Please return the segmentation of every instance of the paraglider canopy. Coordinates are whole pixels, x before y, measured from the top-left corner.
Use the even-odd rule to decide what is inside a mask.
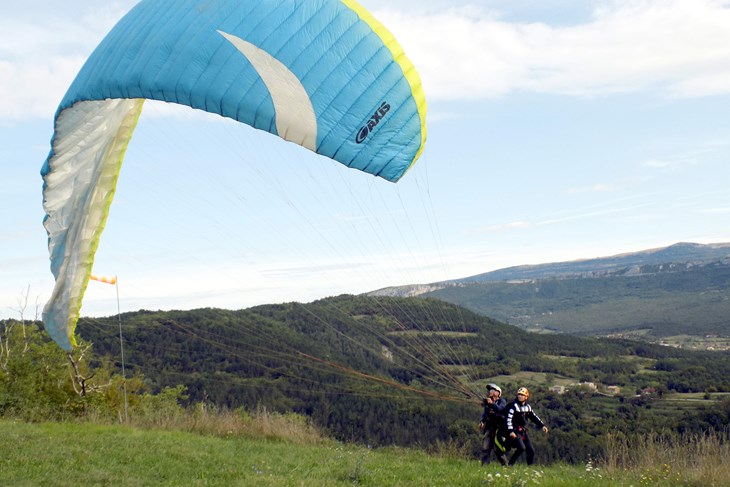
[[[391,33],[360,5],[351,0],[142,0],[113,29],[91,55],[65,95],[57,111],[51,151],[42,169],[45,217],[44,224],[48,234],[51,269],[57,283],[42,315],[46,330],[61,347],[70,351],[75,344],[74,331],[96,252],[116,186],[121,164],[145,99],[168,101],[219,114],[271,133],[349,166],[394,182],[410,168],[422,152],[426,136],[425,122],[426,104],[418,74]]]

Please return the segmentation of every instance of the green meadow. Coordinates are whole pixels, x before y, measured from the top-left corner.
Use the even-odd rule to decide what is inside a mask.
[[[127,486],[348,486],[356,485],[375,486],[560,486],[729,485],[730,474],[721,455],[727,455],[727,445],[716,450],[714,445],[708,445],[701,458],[685,450],[684,454],[697,463],[692,468],[672,462],[670,454],[665,462],[645,458],[647,464],[626,468],[589,464],[581,466],[554,465],[548,466],[519,464],[511,469],[494,464],[483,468],[477,460],[468,460],[447,452],[430,454],[417,450],[395,448],[371,449],[367,447],[341,443],[309,433],[303,435],[293,432],[293,437],[249,437],[233,431],[219,434],[203,434],[191,431],[147,429],[118,425],[102,425],[87,423],[28,423],[2,419],[0,428],[0,484],[18,486],[91,486],[104,485]],[[660,454],[658,447],[644,453],[652,455]]]

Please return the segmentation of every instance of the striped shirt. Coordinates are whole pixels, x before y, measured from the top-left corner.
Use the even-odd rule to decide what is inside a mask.
[[[529,404],[526,403],[521,405],[519,402],[515,401],[509,406],[506,419],[507,429],[510,433],[516,430],[524,430],[526,427],[528,419],[541,428],[545,426],[541,419],[537,415]]]

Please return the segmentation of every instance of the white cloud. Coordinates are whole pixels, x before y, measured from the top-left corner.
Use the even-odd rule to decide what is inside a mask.
[[[730,214],[730,207],[721,207],[717,208],[708,208],[700,210],[699,209],[699,213],[708,214]]]
[[[397,10],[392,7],[374,12],[397,36],[421,73],[429,99],[478,99],[498,97],[518,90],[580,96],[591,96],[646,90],[673,97],[689,97],[730,93],[730,5],[727,0],[604,0],[588,22],[576,25],[555,26],[537,22],[524,23],[501,21],[496,12],[473,6],[436,9],[435,5]],[[69,7],[45,0],[30,0],[15,6],[0,18],[0,120],[15,120],[36,117],[50,117],[81,64],[110,28],[137,1],[123,0],[101,3],[89,0],[77,0]]]
[[[614,191],[617,189],[615,187],[609,184],[598,183],[592,185],[580,187],[570,188],[566,190],[566,193],[571,194],[585,193],[604,192]]]
[[[660,159],[651,159],[644,162],[643,165],[648,168],[675,171],[700,164],[701,155],[705,152],[699,152],[696,154],[690,154]]]
[[[594,218],[600,216],[612,215],[624,213],[630,213],[642,208],[649,206],[648,204],[642,204],[638,204],[622,207],[609,208],[572,214],[544,220],[537,223],[538,226],[558,224],[574,221]]]
[[[554,27],[539,23],[509,23],[498,20],[483,12],[479,15],[458,10],[414,17],[414,12],[382,12],[383,21],[395,32],[422,75],[429,97],[450,99],[495,97],[520,90],[582,96],[591,96],[652,89],[666,96],[698,96],[730,93],[730,2],[723,0],[617,0],[607,2],[595,12],[590,22],[566,27]]]
[[[0,111],[0,117],[7,119],[20,120],[39,117],[51,118],[55,111],[65,91],[83,63],[84,57],[57,57],[46,63],[34,63],[30,62],[12,63],[0,61]]]
[[[16,4],[0,18],[0,120],[17,120],[52,117],[65,92],[86,59],[107,32],[116,22],[136,1],[128,0],[104,3],[100,3],[89,0],[77,0],[70,6],[44,0],[30,0]]]
[[[525,77],[527,66],[524,61],[527,51],[520,27],[494,20],[484,13],[454,9],[443,12],[420,16],[412,10],[405,12],[384,11],[375,14],[394,32],[421,75],[425,90],[430,98],[441,98],[454,99],[499,96],[512,90],[517,82]]]
[[[665,168],[670,166],[672,164],[669,162],[664,160],[660,160],[652,159],[652,160],[645,161],[644,166],[652,168]]]
[[[495,225],[484,228],[484,231],[495,232],[514,229],[527,228],[531,226],[530,222],[522,221],[514,221],[516,222],[511,222],[504,224]]]
[[[678,98],[684,98],[702,96],[717,95],[728,94],[730,83],[730,75],[725,67],[718,67],[717,72],[708,74],[704,76],[700,75],[687,80],[679,81],[669,87],[669,93]]]

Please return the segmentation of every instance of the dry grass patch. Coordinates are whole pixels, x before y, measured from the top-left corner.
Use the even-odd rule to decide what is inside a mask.
[[[191,432],[220,437],[236,437],[256,439],[274,439],[299,444],[323,444],[331,441],[320,428],[315,425],[309,418],[295,413],[280,413],[271,411],[261,406],[252,411],[241,409],[232,410],[203,403],[199,403],[187,409],[168,403],[163,407],[136,408],[129,417],[128,425],[144,429]]]
[[[679,436],[655,434],[634,438],[621,434],[608,435],[607,442],[606,456],[600,464],[605,471],[615,474],[628,470],[641,472],[642,483],[651,484],[661,483],[712,486],[726,485],[730,476],[730,464],[727,460],[730,456],[730,429],[719,432],[712,431],[701,434],[690,434]]]
[[[306,417],[293,413],[280,413],[270,411],[263,407],[259,407],[251,412],[240,409],[234,411],[215,407],[199,403],[195,408],[176,420],[176,424],[168,424],[165,429],[171,429],[225,437],[242,437],[256,439],[276,439],[298,444],[322,444],[330,441],[319,428]]]

